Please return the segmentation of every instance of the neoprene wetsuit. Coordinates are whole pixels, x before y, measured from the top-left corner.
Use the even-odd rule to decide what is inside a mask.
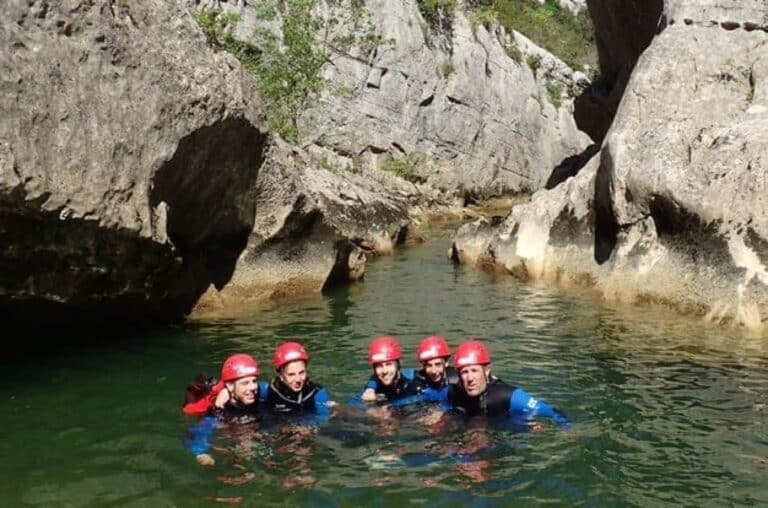
[[[265,398],[265,405],[271,411],[278,413],[310,412],[318,414],[329,414],[329,407],[330,397],[327,391],[321,386],[309,380],[306,381],[301,391],[297,393],[292,391],[288,386],[283,383],[278,375],[270,382]]]
[[[266,410],[272,413],[283,414],[310,414],[314,416],[310,421],[302,420],[310,425],[326,422],[330,416],[329,394],[323,387],[308,380],[301,391],[297,394],[292,391],[277,377],[269,383],[259,381],[259,386],[257,399],[252,405],[242,406],[235,401],[228,402],[223,409],[211,408],[204,418],[190,429],[184,445],[194,454],[198,455],[207,451],[211,447],[210,440],[217,422],[234,423],[247,423],[253,421]]]
[[[511,386],[492,376],[486,390],[481,395],[474,397],[469,396],[460,384],[451,385],[445,397],[442,401],[448,408],[457,410],[468,416],[485,416],[489,417],[508,416],[520,423],[529,423],[534,416],[541,416],[550,418],[561,427],[570,427],[570,422],[566,416],[548,404],[533,397],[521,388]]]
[[[370,377],[363,390],[363,392],[368,389],[373,389],[377,396],[377,402],[382,403],[388,403],[416,396],[421,392],[421,386],[415,379],[415,373],[414,369],[399,369],[395,380],[391,385],[387,386],[382,385],[375,374]],[[363,395],[361,394],[358,399]]]

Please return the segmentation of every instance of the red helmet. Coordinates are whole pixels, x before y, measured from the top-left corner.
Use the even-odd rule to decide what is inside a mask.
[[[273,360],[275,369],[278,370],[287,363],[299,360],[307,362],[309,361],[309,355],[301,344],[297,342],[285,342],[278,346],[275,352]]]
[[[480,342],[476,340],[469,340],[459,345],[455,353],[454,360],[454,364],[457,369],[471,365],[485,365],[490,363],[491,361],[490,355],[487,348]]]
[[[241,378],[251,376],[258,376],[260,372],[258,364],[254,358],[247,354],[240,353],[229,356],[223,363],[221,372],[220,381],[225,382],[234,381]]]
[[[437,335],[432,335],[424,338],[420,343],[417,349],[417,360],[420,362],[424,362],[432,360],[436,358],[447,358],[451,356],[451,352],[446,340],[444,337]]]
[[[398,342],[394,337],[388,336],[379,336],[372,340],[369,346],[368,361],[371,364],[397,360],[401,359],[402,353],[401,348]]]

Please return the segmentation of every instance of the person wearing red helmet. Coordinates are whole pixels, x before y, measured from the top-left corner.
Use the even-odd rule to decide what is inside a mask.
[[[197,414],[204,409],[205,418],[193,427],[186,442],[187,448],[194,454],[201,465],[214,465],[214,460],[207,452],[210,448],[210,438],[218,421],[224,421],[230,423],[250,423],[257,417],[262,402],[264,402],[268,387],[266,383],[259,383],[258,378],[260,371],[258,363],[251,355],[240,353],[229,356],[223,363],[219,382],[211,388],[210,393],[195,403],[185,405],[183,411],[187,414]],[[222,393],[227,396],[222,398]]]
[[[449,388],[445,401],[448,407],[454,408],[469,416],[486,416],[490,417],[505,416],[511,417],[518,423],[530,426],[534,417],[541,416],[550,418],[560,426],[567,427],[571,424],[566,416],[546,403],[535,398],[519,387],[512,387],[491,374],[491,357],[485,345],[476,340],[469,340],[459,345],[454,356],[454,363],[459,375],[459,383]]]
[[[451,355],[451,350],[444,337],[437,335],[430,335],[421,340],[417,348],[417,361],[422,364],[422,369],[416,372],[415,379],[423,389],[431,389],[437,391],[447,390],[449,384],[454,384],[458,382],[458,376],[454,368],[447,365]]]
[[[261,390],[261,395],[265,408],[275,413],[302,413],[311,412],[324,416],[329,416],[329,410],[335,403],[331,401],[327,391],[321,386],[309,380],[307,367],[309,360],[309,355],[305,349],[299,342],[289,341],[279,345],[274,353],[273,362],[277,374],[268,384],[264,384]],[[225,390],[216,397],[215,406],[220,407],[228,401],[230,392]]]
[[[284,413],[297,412],[312,412],[322,415],[329,415],[329,410],[335,403],[331,401],[328,392],[320,385],[315,383],[309,379],[307,367],[309,360],[309,356],[304,347],[298,342],[289,341],[281,344],[276,348],[273,360],[277,375],[269,384],[269,389],[266,395],[266,404],[272,411]]]
[[[389,336],[378,336],[369,343],[368,362],[373,367],[373,373],[366,385],[360,397],[363,401],[391,402],[396,400],[418,395],[420,391],[418,385],[414,380],[415,375],[413,369],[401,370],[400,361],[402,357],[402,349],[396,338]]]

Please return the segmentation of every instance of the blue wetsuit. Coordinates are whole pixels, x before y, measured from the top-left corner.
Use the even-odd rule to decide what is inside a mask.
[[[296,393],[286,386],[278,376],[274,378],[268,386],[264,401],[267,408],[274,413],[313,413],[319,415],[330,416],[330,411],[329,405],[330,397],[327,391],[321,386],[309,380],[306,381],[300,392]]]
[[[533,397],[521,388],[511,386],[492,376],[485,392],[475,397],[470,397],[460,384],[451,385],[444,395],[437,392],[425,392],[424,396],[428,400],[436,400],[441,402],[448,408],[457,410],[468,416],[482,416],[493,417],[506,416],[512,418],[514,423],[527,424],[536,416],[543,416],[551,419],[558,425],[562,427],[568,427],[572,424],[565,415],[548,404]]]
[[[370,377],[363,390],[373,389],[377,396],[377,403],[385,403],[402,402],[418,396],[422,389],[420,385],[416,380],[416,375],[414,369],[400,369],[394,382],[389,386],[382,385],[375,374]],[[358,399],[361,399],[362,391]],[[414,400],[415,403],[421,400]]]
[[[447,395],[450,386],[458,384],[459,380],[458,374],[454,367],[447,366],[442,381],[435,383],[427,376],[425,369],[415,372],[415,381],[419,388],[419,394],[426,391],[429,395],[428,398],[435,398],[442,401]]]
[[[218,422],[231,423],[247,423],[255,421],[261,413],[269,387],[266,382],[259,382],[257,398],[253,404],[246,406],[240,405],[236,400],[230,400],[222,409],[213,408],[198,422],[190,428],[184,442],[185,447],[196,456],[206,452],[211,448],[210,439],[214,432],[216,426]]]
[[[326,421],[330,416],[330,397],[328,393],[323,387],[308,380],[298,394],[293,392],[277,377],[269,383],[259,382],[258,396],[256,402],[248,406],[241,406],[234,401],[228,402],[223,409],[214,409],[199,422],[190,429],[185,445],[193,454],[198,455],[207,451],[210,447],[210,438],[213,433],[217,422],[244,423],[255,421],[259,415],[265,411],[276,414],[288,414],[313,415],[313,419],[304,423],[317,424]]]

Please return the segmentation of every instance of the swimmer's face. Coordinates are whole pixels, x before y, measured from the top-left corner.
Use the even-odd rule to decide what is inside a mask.
[[[443,380],[445,375],[446,365],[447,361],[443,358],[436,358],[428,361],[423,362],[425,372],[430,381],[434,383],[438,383]]]
[[[252,404],[256,401],[258,393],[258,378],[255,376],[249,376],[238,379],[231,383],[227,383],[227,387],[234,399],[244,405],[248,405]]]
[[[459,373],[461,383],[464,389],[470,397],[475,397],[480,395],[487,389],[488,378],[490,374],[490,365],[470,365],[460,368]]]
[[[374,372],[379,381],[385,386],[389,386],[393,384],[395,380],[398,369],[398,361],[387,361],[374,364]]]
[[[305,361],[301,360],[297,360],[285,364],[281,369],[279,375],[283,383],[296,393],[300,392],[304,387],[307,377],[307,365]]]

